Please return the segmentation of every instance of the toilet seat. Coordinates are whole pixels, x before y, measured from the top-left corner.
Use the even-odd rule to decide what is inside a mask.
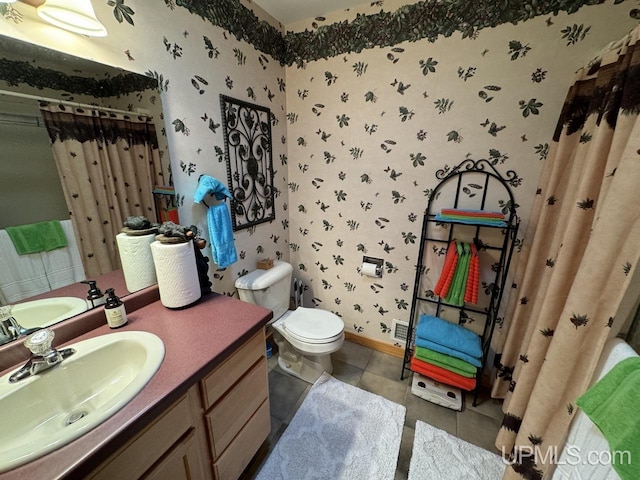
[[[340,339],[343,334],[344,327],[344,323],[341,318],[334,314],[324,310],[311,308],[299,307],[294,311],[288,312],[284,315],[276,322],[278,327],[282,328],[290,336],[302,342],[313,344],[322,344],[331,343]]]
[[[330,355],[340,349],[344,342],[344,323],[340,317],[329,312],[318,309],[299,307],[294,311],[288,311],[272,323],[274,334],[273,338],[278,346],[278,364],[284,371],[309,383],[314,383],[323,372],[331,373],[333,369]]]

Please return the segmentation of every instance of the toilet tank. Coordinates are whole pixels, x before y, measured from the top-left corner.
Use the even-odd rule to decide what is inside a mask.
[[[291,279],[293,267],[288,263],[281,261],[275,261],[273,267],[267,270],[257,269],[237,279],[234,285],[238,291],[240,299],[247,302],[259,305],[272,310],[274,320],[283,315],[289,308],[290,299]]]

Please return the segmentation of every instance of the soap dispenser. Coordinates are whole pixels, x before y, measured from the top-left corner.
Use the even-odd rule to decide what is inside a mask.
[[[105,313],[108,324],[110,328],[118,328],[126,325],[128,321],[124,303],[116,296],[113,287],[106,290],[107,297],[105,307]]]
[[[89,288],[87,298],[88,307],[91,308],[99,306],[105,304],[106,300],[105,296],[100,290],[97,285],[95,280],[88,280],[86,281],[81,281],[81,283],[88,284]]]

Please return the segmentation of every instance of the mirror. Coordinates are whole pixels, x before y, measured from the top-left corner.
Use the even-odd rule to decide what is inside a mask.
[[[171,184],[169,159],[162,114],[162,108],[157,79],[109,66],[0,35],[0,127],[0,140],[3,146],[0,162],[0,196],[3,202],[3,213],[0,219],[0,230],[13,226],[54,220],[69,221],[69,211],[64,198],[47,131],[39,113],[38,99],[61,101],[127,112],[143,113],[152,117],[155,130],[163,143],[158,143],[160,166],[156,169],[155,184],[161,186]],[[81,298],[86,298],[87,286],[76,282],[66,285],[56,284],[51,292],[37,292],[34,296],[23,298],[20,302],[42,297],[65,296],[70,290],[80,292]],[[121,271],[117,270],[112,273],[105,271],[104,279],[97,277],[99,289],[121,286],[122,296],[127,295]],[[154,205],[144,206],[156,216],[147,216],[152,221],[160,221],[157,213],[166,209],[171,198],[166,195],[152,195]],[[5,243],[0,243],[3,257],[7,255]],[[119,285],[105,284],[106,280]],[[19,302],[6,300],[11,304]]]

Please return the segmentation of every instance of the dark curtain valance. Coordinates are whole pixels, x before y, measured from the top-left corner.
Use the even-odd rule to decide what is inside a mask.
[[[158,149],[158,142],[154,123],[149,117],[133,113],[129,115],[112,113],[94,109],[68,106],[60,104],[56,113],[42,111],[46,118],[46,126],[52,144],[56,141],[76,140],[82,143],[98,138],[97,132],[107,142],[113,144],[120,140],[125,140],[130,146],[148,144],[154,149]],[[41,101],[41,106],[47,104]]]
[[[570,135],[579,131],[583,128],[588,117],[592,115],[597,115],[597,126],[604,119],[611,128],[615,128],[619,114],[628,115],[640,113],[640,49],[638,45],[630,45],[627,50],[616,62],[602,66],[599,61],[593,62],[587,72],[589,77],[575,83],[571,88],[565,101],[553,138],[557,143],[564,127],[567,127],[565,134]]]

